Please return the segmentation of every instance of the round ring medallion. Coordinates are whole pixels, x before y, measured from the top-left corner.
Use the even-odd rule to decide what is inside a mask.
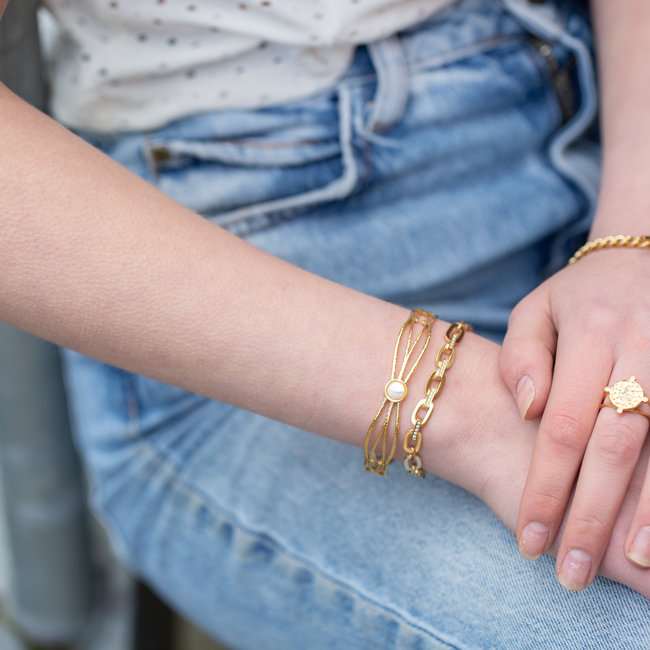
[[[648,398],[644,395],[644,391],[640,384],[636,381],[634,375],[627,380],[622,380],[617,382],[612,386],[605,389],[609,396],[612,403],[620,414],[625,409],[634,409],[643,402],[647,402]]]

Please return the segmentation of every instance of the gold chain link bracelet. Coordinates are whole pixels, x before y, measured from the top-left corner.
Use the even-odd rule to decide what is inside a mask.
[[[569,265],[574,263],[592,251],[608,248],[622,247],[629,248],[650,248],[650,236],[615,235],[597,238],[586,243],[572,256],[568,263]]]
[[[422,460],[419,454],[422,442],[422,429],[431,416],[434,408],[434,401],[444,388],[446,371],[452,366],[455,359],[455,347],[462,339],[466,331],[472,331],[472,327],[461,321],[451,324],[445,335],[446,341],[439,350],[436,361],[436,368],[429,376],[426,386],[426,397],[420,400],[416,406],[411,417],[413,428],[408,431],[404,439],[403,447],[407,455],[404,461],[404,467],[412,475],[423,478],[426,472],[422,469]],[[420,416],[421,409],[427,410]]]
[[[364,469],[384,476],[388,465],[392,461],[396,448],[399,431],[400,404],[407,395],[407,384],[428,346],[431,336],[431,328],[436,319],[435,315],[419,309],[414,309],[399,331],[394,351],[391,378],[384,387],[385,398],[371,424],[366,435],[364,445]],[[398,360],[405,332],[407,332],[403,361],[398,369]],[[420,349],[411,368],[407,372],[407,366],[419,344]],[[390,423],[394,412],[394,424],[388,446]],[[417,324],[423,325],[415,338],[414,329]]]

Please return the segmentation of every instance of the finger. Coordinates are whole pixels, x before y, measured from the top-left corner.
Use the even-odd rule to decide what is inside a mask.
[[[517,526],[517,535],[520,551],[527,559],[536,559],[546,551],[552,543],[562,521],[577,474],[602,401],[603,387],[611,372],[613,353],[607,346],[593,344],[580,330],[573,335],[566,325],[558,341],[558,350],[553,382],[546,408],[540,424],[530,468],[522,496]]]
[[[634,564],[641,567],[646,568],[650,567],[650,468],[648,468],[645,473],[639,500],[636,507],[624,546],[627,558]],[[640,404],[638,409],[646,413],[650,413],[650,409],[642,407]],[[647,424],[650,428],[650,416]],[[642,462],[647,462],[642,459]]]
[[[499,356],[500,374],[516,400],[522,419],[534,419],[540,416],[544,409],[550,389],[557,337],[556,329],[551,316],[546,292],[541,288],[516,305],[510,317],[508,328]]]
[[[638,504],[624,545],[627,558],[634,564],[641,567],[646,568],[650,567],[650,471],[647,471],[643,484]]]
[[[559,582],[570,590],[582,589],[590,584],[596,574],[609,543],[612,530],[641,452],[648,430],[648,420],[639,414],[631,412],[617,413],[615,409],[603,408],[600,412],[587,448],[559,549],[556,568]],[[624,376],[618,370],[623,364],[617,364],[613,376],[620,379]]]

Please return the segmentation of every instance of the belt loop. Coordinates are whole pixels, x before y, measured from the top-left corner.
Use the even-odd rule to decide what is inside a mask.
[[[373,108],[367,128],[375,132],[388,129],[398,122],[403,116],[408,98],[408,66],[401,43],[397,36],[393,35],[381,40],[368,44],[367,48],[377,76],[377,88],[373,103]]]

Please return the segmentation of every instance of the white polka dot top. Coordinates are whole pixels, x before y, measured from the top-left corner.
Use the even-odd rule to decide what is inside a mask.
[[[396,32],[425,19],[454,0],[44,0],[60,28],[52,54],[51,79],[52,84],[51,109],[55,117],[68,126],[92,131],[107,132],[150,129],[184,116],[213,109],[262,107],[300,98],[327,88],[343,74],[357,44],[370,42]]]

